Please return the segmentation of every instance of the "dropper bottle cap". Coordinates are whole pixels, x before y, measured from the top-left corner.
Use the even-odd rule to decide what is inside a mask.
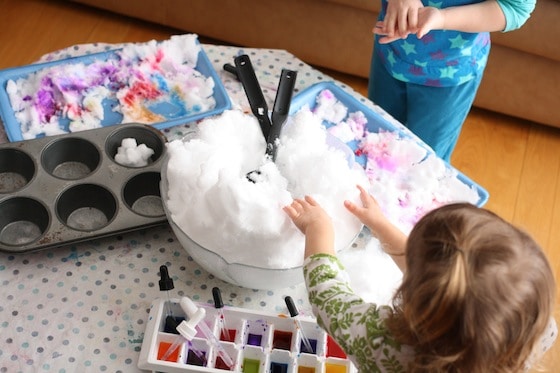
[[[221,293],[220,289],[217,287],[213,287],[212,291],[215,309],[219,309],[224,307],[224,304],[222,300]]]
[[[206,313],[205,309],[196,306],[190,298],[186,297],[182,297],[180,301],[180,305],[183,310],[188,317],[188,321],[184,320],[178,325],[176,329],[182,336],[188,340],[192,340],[197,334],[196,327],[200,321],[204,319]]]
[[[163,265],[161,266],[160,267],[160,276],[159,285],[160,291],[166,291],[174,289],[174,285],[173,280],[169,275],[167,266]]]
[[[291,317],[294,317],[298,315],[299,313],[295,304],[292,298],[293,297],[287,296],[285,298],[285,302],[289,311]]]

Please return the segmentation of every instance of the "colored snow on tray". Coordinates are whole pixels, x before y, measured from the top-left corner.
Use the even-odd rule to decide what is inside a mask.
[[[108,107],[122,117],[121,123],[133,122],[151,124],[212,109],[216,104],[213,94],[215,83],[211,77],[206,77],[196,70],[198,55],[201,49],[195,34],[175,35],[168,40],[158,42],[154,40],[144,43],[128,44],[105,59],[99,59],[87,64],[82,62],[57,64],[42,69],[16,80],[8,80],[6,89],[16,118],[20,124],[23,139],[31,139],[41,135],[53,135],[101,127]]]

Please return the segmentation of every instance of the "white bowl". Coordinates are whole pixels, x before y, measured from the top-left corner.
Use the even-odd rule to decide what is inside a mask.
[[[189,255],[204,269],[216,277],[231,284],[254,289],[274,289],[287,287],[299,284],[303,282],[303,277],[302,266],[284,269],[278,269],[258,267],[241,263],[230,263],[214,252],[201,246],[187,235],[173,220],[167,205],[168,197],[167,164],[168,165],[169,158],[166,154],[162,164],[160,188],[161,197],[166,215],[170,225],[178,240]]]

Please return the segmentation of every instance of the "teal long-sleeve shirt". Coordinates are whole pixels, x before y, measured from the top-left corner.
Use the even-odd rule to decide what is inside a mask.
[[[506,32],[514,30],[520,28],[529,18],[536,5],[536,0],[497,0],[504,14],[506,21],[506,28],[502,31]]]

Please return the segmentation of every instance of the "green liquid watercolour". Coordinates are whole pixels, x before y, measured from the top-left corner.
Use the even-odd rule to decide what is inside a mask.
[[[242,372],[247,373],[258,373],[259,371],[260,360],[250,359],[244,359],[242,368]]]

